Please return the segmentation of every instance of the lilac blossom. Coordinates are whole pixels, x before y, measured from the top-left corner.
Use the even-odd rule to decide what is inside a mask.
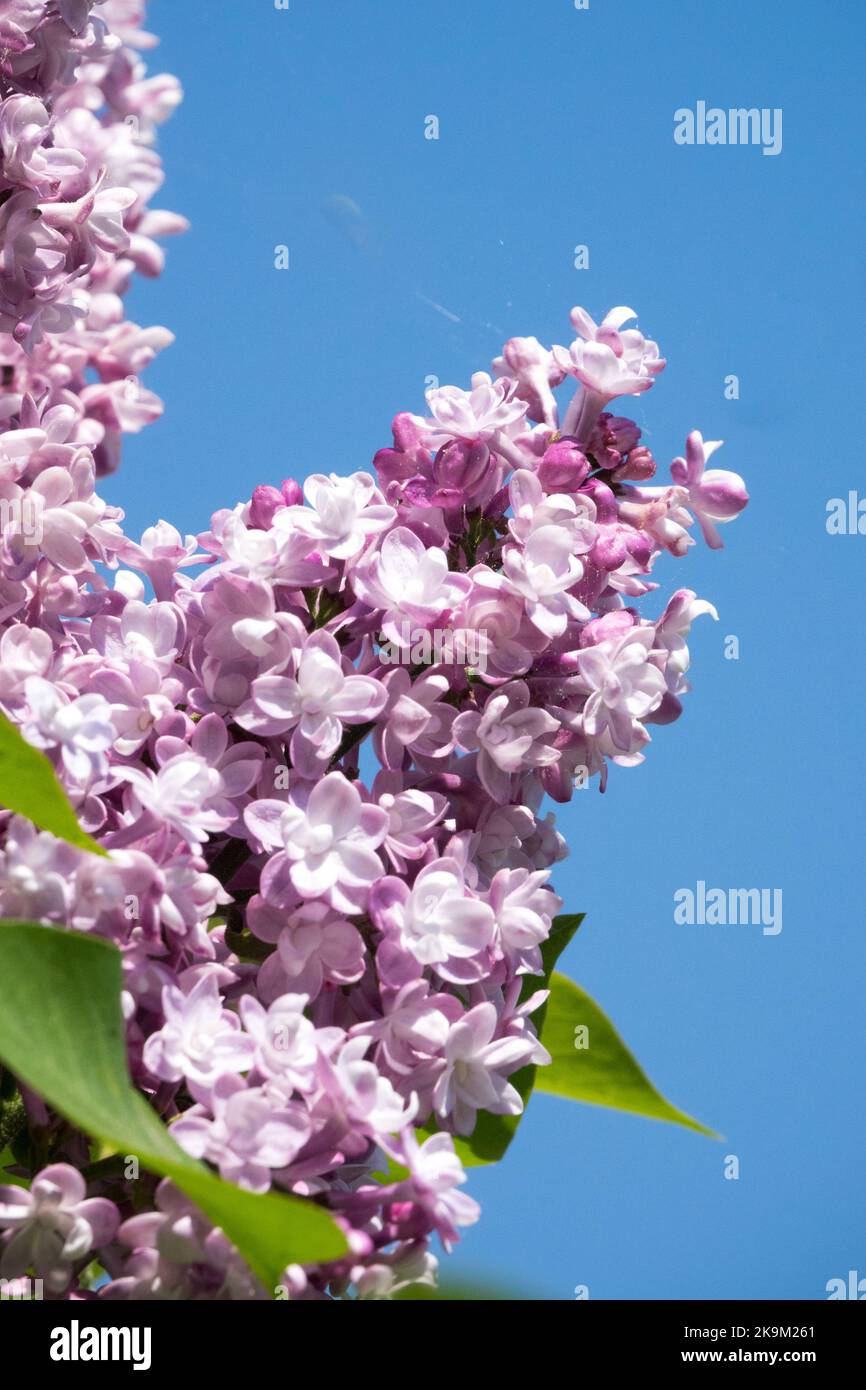
[[[451,1030],[444,1051],[444,1064],[434,1090],[434,1107],[439,1118],[452,1124],[456,1134],[470,1134],[474,1127],[477,1111],[482,1109],[494,1114],[518,1115],[523,1111],[523,1102],[517,1090],[507,1079],[508,1075],[532,1059],[538,1045],[530,1040],[495,1036],[498,1022],[496,1010],[492,1002],[475,1005]]]
[[[379,549],[354,571],[353,582],[356,591],[369,607],[382,610],[382,631],[387,640],[403,646],[403,625],[410,624],[423,629],[443,620],[469,590],[470,585],[467,576],[450,572],[446,553],[437,546],[426,547],[415,533],[403,527],[398,527],[388,533]]]
[[[69,1284],[76,1267],[80,1267],[91,1253],[110,1242],[116,1231],[119,1221],[116,1205],[102,1197],[87,1198],[84,1177],[69,1164],[61,1163],[45,1167],[35,1176],[29,1191],[20,1187],[0,1186],[0,1227],[5,1233],[0,1243],[0,1277],[14,1280],[32,1268],[53,1293],[63,1292]]]
[[[382,809],[363,803],[356,787],[339,772],[330,773],[314,786],[304,807],[266,799],[251,803],[244,816],[251,833],[267,848],[279,850],[269,863],[271,882],[282,868],[298,896],[307,899],[324,897],[337,909],[355,913],[374,882],[380,877],[383,865],[376,851],[387,833],[387,814]]]
[[[107,701],[97,693],[88,693],[71,700],[54,684],[40,676],[30,676],[25,682],[24,690],[29,714],[22,727],[23,734],[34,746],[44,749],[59,749],[65,767],[73,781],[83,784],[108,769],[107,752],[117,736]]]
[[[457,717],[454,728],[456,739],[465,749],[478,749],[478,775],[485,789],[494,801],[503,802],[509,799],[512,775],[531,767],[540,767],[556,761],[557,754],[550,737],[559,730],[558,720],[544,710],[530,706],[530,691],[525,682],[516,681],[499,689],[488,698],[481,713],[469,709]]]
[[[676,458],[670,468],[674,483],[686,488],[685,506],[693,512],[698,521],[707,544],[714,549],[721,548],[722,544],[716,524],[728,522],[737,516],[748,503],[748,494],[742,479],[736,473],[719,469],[706,470],[706,462],[721,445],[721,441],[705,441],[699,431],[692,431],[686,442],[686,459]]]
[[[223,1178],[251,1191],[264,1192],[270,1188],[272,1170],[285,1168],[303,1147],[311,1132],[311,1122],[304,1108],[290,1103],[276,1109],[261,1088],[249,1088],[239,1076],[225,1073],[211,1087],[209,1105],[192,1106],[173,1126],[172,1133],[182,1147],[194,1157],[207,1160],[216,1165]]]
[[[368,722],[380,713],[387,699],[385,687],[368,675],[347,674],[337,641],[329,632],[319,631],[310,636],[298,654],[296,673],[292,675],[267,674],[257,678],[252,685],[250,700],[237,711],[237,723],[259,734],[283,734],[292,730],[291,755],[293,766],[304,775],[314,776],[339,748],[344,726]]]
[[[177,1081],[185,1076],[195,1083],[206,1086],[224,1074],[246,1071],[252,1064],[255,1050],[254,1040],[242,1032],[239,1016],[223,1007],[215,976],[204,973],[187,995],[173,986],[163,990],[162,1009],[165,1021],[162,1027],[150,1035],[144,1048],[144,1062],[153,1074],[167,1081]]]
[[[493,938],[494,918],[490,906],[467,894],[461,866],[453,859],[442,858],[427,864],[419,873],[411,890],[399,879],[383,878],[372,894],[371,911],[377,923],[385,932],[396,936],[399,946],[422,966],[429,967],[442,978],[459,982],[468,978],[480,978],[481,968],[476,961]]]

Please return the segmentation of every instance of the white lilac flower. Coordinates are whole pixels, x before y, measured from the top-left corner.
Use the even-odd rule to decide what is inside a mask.
[[[315,544],[315,548],[335,560],[351,560],[363,549],[370,539],[385,530],[394,520],[395,510],[385,502],[372,476],[366,472],[347,476],[312,474],[303,487],[309,507],[289,507],[277,512],[274,518],[274,530],[282,536],[307,535]]]

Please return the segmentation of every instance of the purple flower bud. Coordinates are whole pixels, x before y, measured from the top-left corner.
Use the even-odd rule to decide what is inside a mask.
[[[624,536],[615,530],[608,530],[599,536],[590,553],[590,558],[593,564],[602,570],[611,571],[618,569],[624,562],[628,553]]]
[[[284,502],[286,506],[302,505],[304,500],[303,490],[300,484],[293,479],[289,478],[283,480],[281,484],[281,491]]]
[[[484,509],[484,513],[485,517],[496,520],[501,517],[509,506],[510,499],[508,486],[506,485],[496,493]]]
[[[614,416],[604,412],[600,418],[600,422],[604,427],[613,446],[621,453],[628,453],[638,445],[642,432],[635,422],[626,417]]]
[[[655,475],[657,465],[650,450],[644,446],[638,446],[631,451],[625,461],[616,467],[613,473],[614,481],[627,481],[646,482]]]
[[[616,639],[622,636],[639,621],[636,610],[628,608],[614,610],[586,623],[581,632],[579,640],[581,649],[592,646],[609,639]]]
[[[249,516],[250,526],[262,530],[269,530],[272,525],[274,513],[279,508],[285,505],[283,494],[276,488],[270,485],[259,485],[254,489],[250,506]]]
[[[403,482],[417,474],[417,468],[414,456],[392,448],[382,448],[375,455],[373,459],[373,467],[377,475],[380,485],[385,488],[392,482]]]
[[[403,497],[410,505],[425,508],[440,504],[435,497],[435,489],[430,481],[420,476],[414,476],[406,482],[403,492]]]
[[[412,454],[417,450],[424,447],[420,427],[421,423],[417,417],[408,412],[399,412],[392,421],[392,431],[395,448],[402,453]]]
[[[586,479],[590,471],[590,465],[585,455],[573,439],[564,438],[547,447],[538,469],[538,478],[546,493],[573,492],[579,489]]]
[[[457,489],[467,494],[467,500],[478,491],[480,485],[484,482],[490,466],[490,451],[485,443],[453,440],[440,449],[433,462],[433,476],[440,488],[451,490]]]
[[[653,539],[648,532],[638,531],[627,528],[626,542],[629,555],[641,568],[647,568],[655,548]]]
[[[587,495],[594,501],[597,510],[596,521],[599,525],[608,525],[616,523],[618,518],[616,499],[611,489],[599,479],[595,478],[586,480],[579,490],[582,494]]]
[[[645,722],[660,725],[665,725],[675,722],[682,713],[682,703],[672,692],[666,691],[660,704],[655,710],[645,717]]]

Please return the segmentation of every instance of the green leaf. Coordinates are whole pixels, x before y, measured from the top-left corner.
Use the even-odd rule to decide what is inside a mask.
[[[23,1179],[6,1170],[13,1166],[16,1161],[11,1149],[7,1147],[0,1152],[0,1185],[14,1185],[25,1189],[30,1185]]]
[[[455,1137],[455,1148],[465,1166],[476,1166],[498,1161],[510,1145],[522,1116],[497,1116],[481,1111],[472,1135],[467,1138]],[[548,938],[541,948],[544,969],[543,976],[527,976],[520,997],[525,1000],[537,991],[548,987],[551,974],[559,957],[576,932],[584,918],[584,914],[564,914],[555,918]],[[530,1065],[515,1073],[510,1079],[524,1101],[524,1111],[534,1085],[536,1068]],[[543,1004],[533,1015],[534,1024],[541,1036],[547,1005]],[[419,1131],[419,1139],[426,1138],[437,1129],[435,1122],[431,1121]]]
[[[678,1124],[715,1138],[719,1136],[669,1103],[650,1081],[605,1014],[586,992],[565,976],[553,974],[541,1037],[553,1060],[550,1066],[538,1068],[535,1084],[538,1090],[570,1099],[620,1110]],[[579,1035],[575,1031],[583,1028],[588,1031]],[[582,1047],[575,1044],[583,1041],[588,1045]]]
[[[553,972],[559,957],[584,919],[582,913],[557,916],[549,937],[542,947],[545,977],[526,977],[521,998],[545,986],[552,991],[548,1000],[532,1017],[542,1042],[552,1056],[551,1066],[523,1068],[509,1078],[524,1101],[523,1115],[498,1117],[481,1111],[474,1131],[468,1138],[455,1137],[455,1149],[466,1167],[499,1161],[511,1143],[534,1090],[680,1124],[714,1138],[719,1136],[669,1103],[653,1086],[604,1013],[585,992],[567,978]],[[589,1028],[589,1049],[575,1049],[575,1028],[583,1024]],[[436,1124],[431,1121],[419,1131],[419,1140],[436,1131]]]
[[[19,731],[6,717],[0,714],[0,805],[32,821],[35,825],[80,849],[104,856],[106,851],[82,830],[51,763],[44,753],[28,744]]]
[[[17,1092],[12,1096],[5,1098],[0,1095],[0,1149],[5,1150],[6,1146],[11,1144],[26,1124],[26,1113],[23,1100]]]
[[[342,1257],[348,1249],[342,1233],[325,1210],[312,1202],[286,1195],[249,1193],[212,1175],[206,1167],[185,1154],[132,1083],[127,1070],[123,1023],[120,1009],[121,967],[118,949],[100,939],[25,922],[0,922],[0,979],[4,980],[0,1016],[0,1059],[23,1081],[78,1128],[127,1154],[136,1155],[146,1169],[171,1178],[237,1247],[266,1288],[276,1288],[287,1265],[327,1262]]]
[[[547,988],[553,971],[562,953],[573,938],[584,919],[585,914],[562,914],[554,918],[550,934],[541,947],[543,966],[543,986],[539,986],[536,977],[530,977],[526,980],[522,994],[524,998],[528,997],[539,987]],[[536,1023],[540,1015],[535,1015]]]

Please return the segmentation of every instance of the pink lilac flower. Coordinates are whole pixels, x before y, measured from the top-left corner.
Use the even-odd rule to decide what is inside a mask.
[[[284,874],[299,897],[307,899],[325,897],[336,909],[353,913],[382,872],[382,862],[376,851],[387,834],[387,812],[363,802],[356,787],[339,772],[331,772],[315,785],[304,807],[273,800],[257,800],[244,812],[247,826],[265,848],[279,850],[269,863],[270,883]]]
[[[601,411],[610,400],[625,394],[640,394],[653,386],[655,377],[666,367],[665,359],[660,357],[657,344],[647,339],[636,329],[626,329],[624,325],[638,316],[627,306],[619,306],[609,311],[599,326],[584,309],[577,307],[571,313],[572,322],[578,336],[567,350],[557,345],[552,349],[554,360],[562,371],[582,383],[583,391],[576,397],[563,422],[563,433],[575,435],[580,442],[588,439]]]
[[[81,1266],[90,1254],[112,1241],[119,1222],[117,1209],[112,1202],[100,1197],[87,1198],[85,1181],[79,1172],[67,1163],[49,1165],[35,1176],[30,1188],[0,1186],[0,1228],[6,1232],[0,1247],[0,1277],[13,1280],[33,1269],[53,1293],[67,1289],[76,1266]]]
[[[406,1103],[387,1078],[383,1077],[372,1062],[365,1058],[371,1044],[368,1038],[357,1036],[342,1042],[331,1058],[323,1054],[320,1061],[323,1084],[347,1126],[356,1127],[363,1133],[375,1139],[401,1132],[410,1124],[417,1111],[417,1100],[413,1097]]]
[[[372,608],[382,610],[382,631],[386,639],[400,646],[404,645],[404,627],[430,628],[456,606],[469,589],[471,583],[466,576],[450,572],[446,553],[436,546],[426,547],[415,533],[401,526],[388,533],[379,549],[354,570],[353,584],[357,594]]]
[[[224,1074],[246,1071],[251,1067],[255,1053],[254,1040],[242,1032],[239,1017],[223,1007],[216,979],[212,973],[205,973],[187,994],[172,986],[163,991],[162,1006],[165,1022],[159,1030],[151,1034],[145,1045],[144,1062],[152,1074],[168,1081],[179,1081],[183,1076],[200,1085],[208,1085]]]
[[[247,918],[252,932],[265,940],[275,939],[276,950],[262,965],[257,980],[257,991],[266,1004],[287,993],[305,994],[314,999],[320,994],[325,983],[342,986],[349,985],[361,978],[365,968],[365,943],[357,928],[321,900],[299,904],[289,918],[267,905],[251,903]]]
[[[544,710],[530,706],[530,691],[525,682],[517,681],[502,687],[488,698],[481,712],[469,710],[458,716],[454,726],[454,734],[463,748],[478,751],[478,774],[484,788],[495,801],[504,802],[509,799],[513,775],[529,767],[541,767],[556,761],[558,756],[550,737],[559,730],[559,721]]]
[[[452,859],[442,858],[427,864],[417,876],[411,890],[399,879],[385,878],[377,885],[371,903],[371,913],[382,930],[397,937],[398,945],[420,965],[432,968],[441,978],[459,982],[468,978],[481,978],[477,958],[490,945],[494,930],[494,915],[487,904],[467,894],[463,874],[458,863]]]
[[[269,735],[292,732],[290,751],[293,767],[303,776],[314,776],[339,748],[345,725],[355,725],[369,721],[380,713],[387,700],[386,688],[370,676],[355,674],[342,657],[338,643],[330,633],[318,630],[307,639],[297,658],[296,675],[267,674],[253,681],[250,700],[237,711],[237,723],[255,733]]]
[[[29,714],[22,731],[30,743],[42,749],[59,749],[65,767],[74,782],[85,783],[107,769],[107,752],[116,736],[109,705],[101,695],[95,693],[85,694],[71,700],[52,683],[39,676],[27,677],[24,688]]]
[[[172,1126],[172,1133],[183,1149],[194,1157],[214,1163],[224,1179],[250,1191],[263,1192],[271,1188],[272,1170],[288,1166],[310,1137],[312,1125],[302,1106],[288,1104],[281,1108],[274,1108],[262,1088],[251,1088],[237,1075],[224,1074],[213,1084],[209,1106],[194,1106]]]
[[[665,688],[664,676],[648,658],[654,639],[654,629],[637,628],[630,631],[617,640],[601,642],[577,653],[578,673],[576,683],[589,694],[582,715],[583,730],[594,739],[609,730],[614,746],[627,753],[632,750],[635,722],[649,715],[660,704]]]
[[[523,1102],[518,1091],[507,1079],[509,1074],[529,1061],[535,1049],[533,1041],[516,1038],[495,1038],[498,1020],[496,1010],[492,1002],[475,1005],[452,1029],[445,1047],[444,1066],[434,1089],[434,1107],[440,1119],[451,1123],[457,1134],[470,1134],[474,1126],[477,1112],[480,1108],[493,1114],[519,1115],[523,1109]]]
[[[240,1012],[244,1027],[256,1044],[256,1068],[267,1078],[284,1082],[292,1089],[306,1091],[312,1089],[319,1053],[314,1026],[304,1013],[309,997],[303,994],[283,993],[266,1008],[253,995],[245,995],[240,1002]]]
[[[224,781],[219,771],[190,750],[174,755],[155,772],[147,768],[129,767],[118,774],[119,780],[130,784],[129,809],[133,817],[147,813],[153,818],[171,827],[179,837],[192,846],[203,843],[211,833],[224,829],[234,820],[234,808],[225,793]]]
[[[477,1202],[467,1194],[458,1190],[466,1181],[466,1173],[454,1150],[453,1138],[445,1132],[432,1135],[419,1144],[414,1134],[407,1130],[403,1135],[400,1156],[410,1171],[412,1197],[425,1211],[448,1251],[459,1238],[459,1228],[474,1224],[480,1219],[481,1210]]]
[[[560,525],[547,525],[534,530],[524,546],[506,545],[503,554],[502,572],[505,588],[523,601],[527,618],[547,638],[560,637],[571,620],[588,618],[589,611],[573,592],[584,573],[584,567],[574,552],[573,540],[568,528]]]
[[[729,522],[741,512],[748,503],[748,495],[743,480],[735,473],[726,470],[714,469],[706,471],[706,462],[721,445],[721,441],[704,441],[700,431],[692,431],[686,442],[686,459],[676,458],[671,467],[673,482],[687,490],[685,506],[693,512],[698,521],[707,544],[714,549],[721,548],[722,544],[716,524]]]
[[[287,536],[300,533],[309,537],[315,544],[316,549],[336,560],[353,559],[373,537],[385,530],[394,521],[394,509],[386,504],[372,477],[369,473],[358,473],[349,478],[316,474],[309,477],[303,490],[310,507],[290,507],[277,511],[273,519],[273,530]]]
[[[4,848],[0,852],[0,917],[65,922],[70,912],[75,894],[75,871],[81,858],[80,852],[46,832],[38,832],[31,823],[19,817],[13,817],[7,829]]]
[[[451,385],[429,390],[426,397],[434,421],[433,438],[437,444],[448,438],[474,442],[485,441],[495,437],[499,431],[516,424],[526,414],[527,404],[518,399],[514,384],[509,378],[493,382],[484,374],[479,374],[469,393]]]

